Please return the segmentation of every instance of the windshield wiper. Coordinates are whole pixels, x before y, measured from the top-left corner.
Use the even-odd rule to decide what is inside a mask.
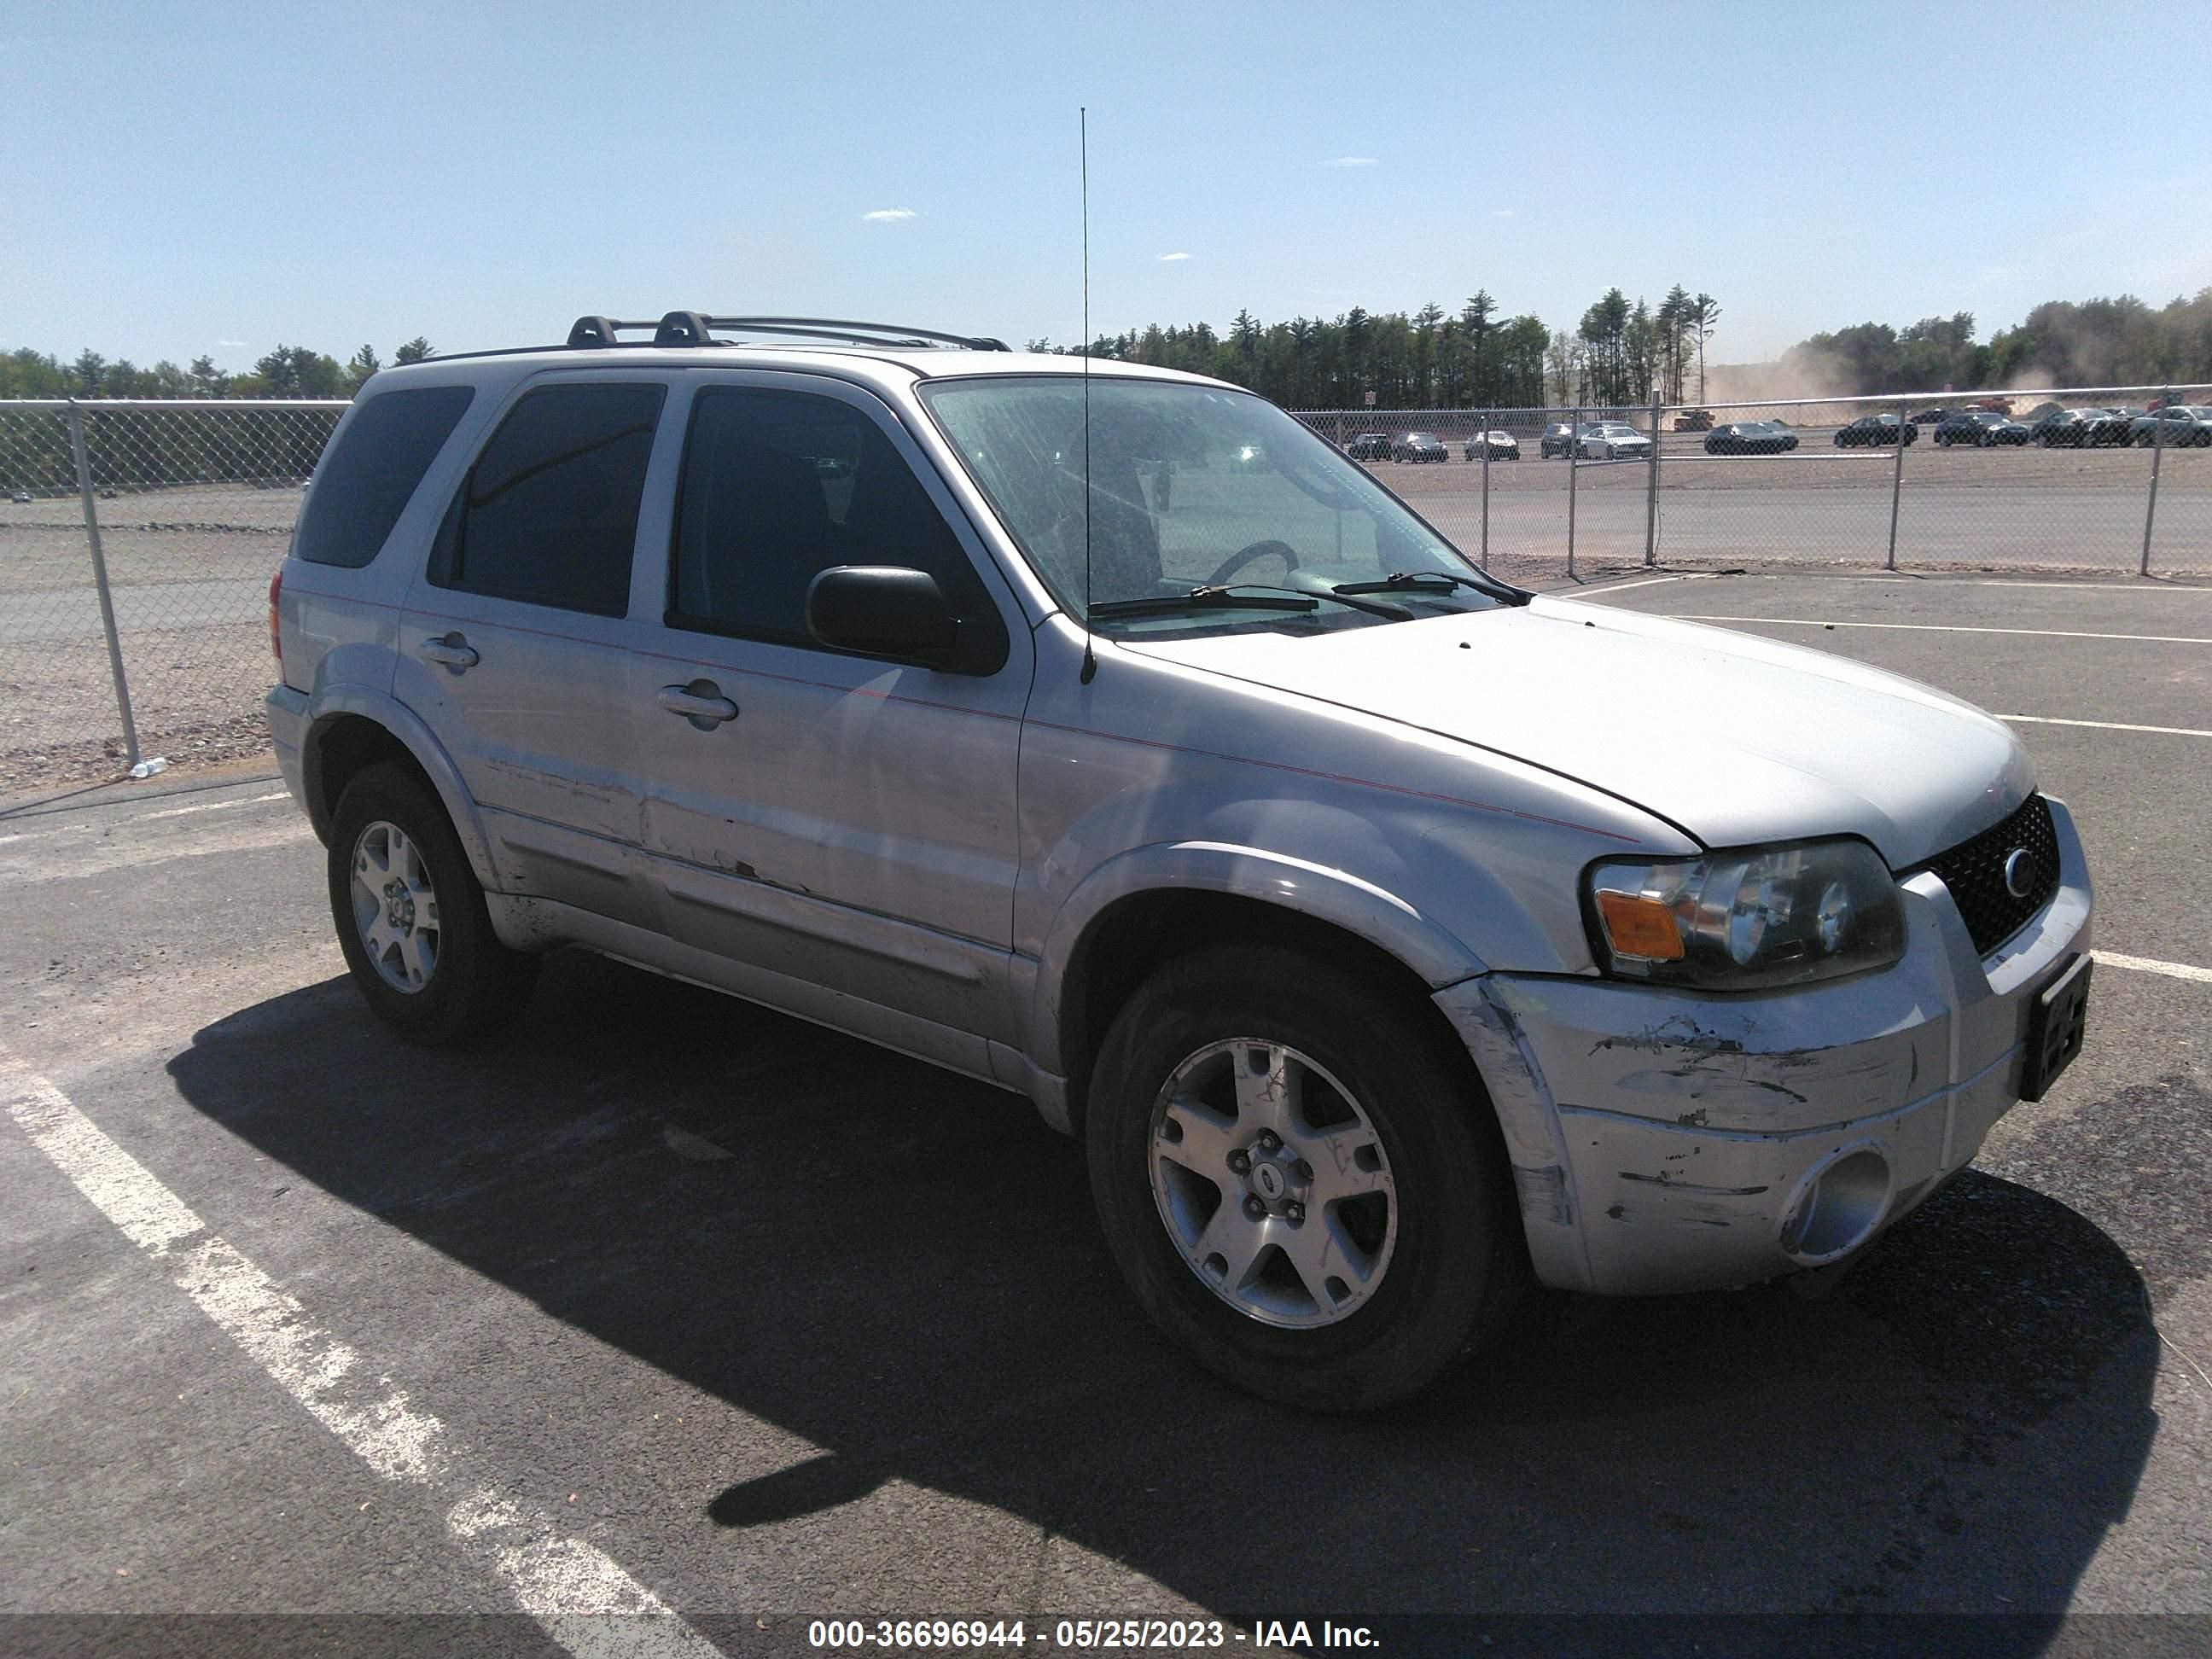
[[[1331,591],[1340,595],[1424,590],[1449,592],[1461,586],[1488,592],[1488,586],[1470,578],[1441,571],[1398,571],[1379,580],[1336,585]]]
[[[1525,604],[1526,597],[1488,581],[1441,570],[1395,572],[1380,580],[1337,585],[1331,591],[1339,596],[1392,592],[1449,592],[1462,586],[1509,604]]]
[[[1253,584],[1199,586],[1182,595],[1137,598],[1094,603],[1088,611],[1092,618],[1175,614],[1193,610],[1233,609],[1307,612],[1316,610],[1322,600],[1328,600],[1393,621],[1410,620],[1409,613],[1395,605],[1362,601],[1335,592],[1315,592]]]

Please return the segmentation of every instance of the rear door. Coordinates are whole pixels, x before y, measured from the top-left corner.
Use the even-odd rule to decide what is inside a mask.
[[[525,385],[501,416],[449,505],[427,568],[413,581],[403,614],[395,696],[422,716],[458,764],[487,828],[501,888],[651,927],[657,911],[638,850],[641,799],[629,704],[632,577],[649,478],[656,465],[655,447],[670,376],[605,370],[546,375]]]
[[[645,793],[643,837],[668,930],[684,942],[978,1037],[1012,1038],[1006,980],[1018,854],[1015,791],[1020,722],[1031,678],[1032,644],[1012,593],[942,483],[888,407],[866,390],[825,378],[760,372],[714,374],[694,394],[665,566],[665,607],[632,679]],[[852,563],[927,569],[962,617],[963,637],[989,640],[998,665],[989,673],[957,673],[831,650],[809,635],[803,615],[807,586],[822,569]]]

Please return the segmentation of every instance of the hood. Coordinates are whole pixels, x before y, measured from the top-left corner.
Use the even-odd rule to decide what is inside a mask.
[[[2033,791],[2033,774],[2018,739],[1996,719],[1945,693],[1844,659],[1737,632],[1539,596],[1528,605],[1300,638],[1272,633],[1127,644],[1123,648],[1372,714],[1534,764],[1636,804],[1715,848],[1848,833],[1869,840],[1894,870],[1911,866],[2000,821]]]

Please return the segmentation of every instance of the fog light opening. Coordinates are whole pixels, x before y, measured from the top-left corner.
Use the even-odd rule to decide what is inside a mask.
[[[1835,1261],[1864,1243],[1879,1225],[1888,1208],[1892,1174],[1885,1158],[1872,1148],[1863,1147],[1838,1156],[1808,1176],[1783,1226],[1779,1243],[1784,1253],[1800,1265],[1813,1266]]]

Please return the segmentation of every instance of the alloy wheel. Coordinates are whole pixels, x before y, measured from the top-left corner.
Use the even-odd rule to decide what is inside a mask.
[[[1150,1176],[1159,1216],[1185,1265],[1217,1295],[1250,1318],[1279,1328],[1309,1328],[1336,1324],[1364,1305],[1382,1284],[1396,1243],[1399,1216],[1393,1176],[1378,1133],[1353,1094],[1310,1057],[1287,1045],[1256,1038],[1233,1038],[1201,1048],[1176,1066],[1154,1105],[1150,1139]]]
[[[397,824],[377,819],[365,826],[356,839],[352,860],[351,897],[357,931],[365,952],[381,978],[393,988],[408,994],[422,992],[435,974],[442,937],[436,891],[421,849]]]

